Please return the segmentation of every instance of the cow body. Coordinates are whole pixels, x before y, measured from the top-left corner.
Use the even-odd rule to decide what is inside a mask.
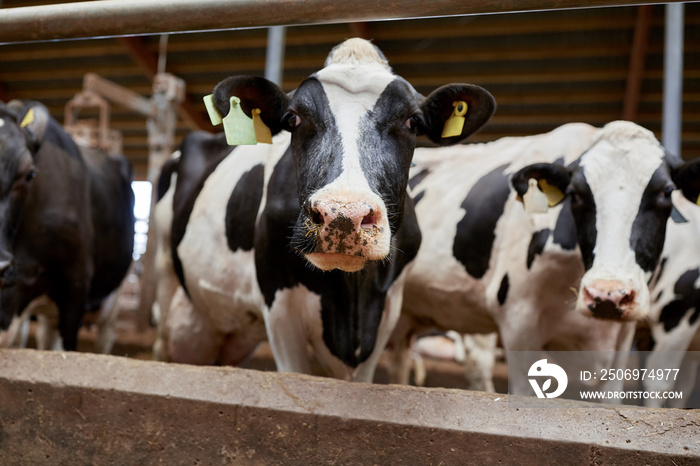
[[[650,310],[649,290],[646,285],[659,258],[658,237],[650,252],[635,246],[645,242],[635,236],[635,213],[646,213],[640,206],[648,184],[660,191],[661,212],[658,226],[648,222],[647,233],[658,235],[661,227],[661,244],[671,205],[666,186],[673,186],[669,176],[661,180],[666,165],[663,150],[651,134],[631,123],[616,122],[600,130],[584,124],[568,124],[546,134],[521,138],[506,138],[492,143],[444,149],[416,150],[412,184],[423,241],[405,287],[404,314],[396,330],[396,347],[405,349],[407,338],[419,328],[433,326],[465,333],[500,332],[505,351],[574,350],[611,350],[628,350],[634,330],[634,319],[647,318]],[[528,179],[561,167],[563,201],[545,213],[528,215],[517,198],[525,194]],[[607,281],[626,291],[613,303],[604,302],[588,284]],[[406,355],[399,355],[397,382],[407,380]],[[572,193],[570,182],[592,187],[597,197],[593,204],[591,192]],[[531,391],[526,380],[510,380],[517,394]],[[610,368],[624,363],[624,353],[616,353],[621,360],[602,361]],[[618,173],[632,170],[632,179],[619,179]],[[611,173],[604,184],[606,174],[598,172],[606,163]],[[594,314],[611,320],[591,319]],[[641,267],[634,258],[643,257]],[[634,173],[635,162],[642,169]],[[549,178],[550,186],[558,182]]]
[[[131,187],[131,170],[126,160],[90,150],[80,150],[41,104],[15,102],[4,108],[2,122],[3,160],[8,168],[3,179],[2,243],[0,247],[2,261],[1,324],[6,328],[9,320],[36,298],[45,294],[58,310],[58,326],[65,350],[75,350],[77,342],[77,333],[86,310],[96,310],[105,298],[116,289],[125,275],[131,262],[134,229],[133,194]]]
[[[650,282],[652,305],[651,315],[646,325],[649,327],[651,340],[639,349],[651,351],[644,365],[649,370],[665,369],[682,367],[677,381],[672,378],[648,378],[643,381],[644,389],[650,391],[658,391],[683,390],[686,397],[691,394],[696,382],[697,360],[692,356],[686,357],[686,351],[691,350],[697,351],[697,347],[691,346],[700,326],[700,244],[697,240],[700,235],[700,214],[698,208],[678,193],[674,193],[674,204],[687,222],[668,221],[667,234],[660,264]],[[645,399],[645,405],[652,407],[662,407],[664,399]],[[687,399],[668,400],[671,407],[683,408]]]
[[[333,49],[323,69],[303,82],[291,97],[261,78],[237,77],[222,81],[214,91],[214,101],[222,114],[228,113],[230,96],[239,97],[244,111],[261,108],[260,115],[274,135],[284,129],[292,133],[275,135],[272,145],[238,146],[204,179],[188,216],[174,212],[172,243],[175,268],[180,262],[183,292],[174,297],[168,317],[170,358],[202,363],[237,363],[267,336],[279,370],[309,372],[307,344],[333,376],[357,380],[371,380],[377,360],[399,315],[404,273],[418,248],[420,235],[410,199],[406,199],[406,186],[417,133],[423,132],[444,145],[458,142],[483,124],[495,109],[492,96],[474,85],[447,85],[424,99],[407,82],[392,73],[380,51],[366,41],[354,38]],[[442,140],[439,135],[457,100],[468,101],[472,110],[462,134]],[[198,142],[188,138],[183,146],[180,164],[207,157],[206,137]],[[190,359],[192,344],[198,347],[197,361]],[[186,337],[188,327],[199,333],[196,339]],[[184,233],[179,243],[174,232],[180,227]],[[178,185],[189,174],[178,171]],[[184,290],[191,300],[184,300]]]

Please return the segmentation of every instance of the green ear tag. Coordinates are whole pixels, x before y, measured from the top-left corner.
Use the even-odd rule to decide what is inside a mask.
[[[233,96],[230,99],[230,110],[227,116],[222,119],[227,142],[230,145],[253,145],[257,144],[253,120],[245,115],[240,105],[240,98]]]
[[[453,102],[454,109],[452,115],[446,120],[442,134],[442,138],[461,136],[465,120],[464,115],[467,113],[468,107],[467,103],[463,101]]]
[[[528,214],[539,213],[546,213],[548,209],[548,203],[547,196],[539,189],[537,180],[533,178],[528,179],[528,191],[523,196],[523,202],[525,210]]]
[[[539,187],[542,192],[546,195],[548,202],[549,207],[553,207],[563,200],[565,196],[560,189],[555,186],[549,184],[544,178],[539,181]]]
[[[213,101],[213,95],[211,94],[204,97],[203,100],[209,117],[211,122],[214,126],[218,125],[222,123],[222,118],[220,114]]]
[[[252,113],[253,120],[255,132],[255,136],[258,143],[272,144],[272,138],[270,129],[265,125],[260,116],[261,110],[259,109],[253,109],[251,113]]]

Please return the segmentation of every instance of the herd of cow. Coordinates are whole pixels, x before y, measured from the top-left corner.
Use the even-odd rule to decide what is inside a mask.
[[[654,351],[684,356],[700,324],[700,207],[700,161],[686,161],[666,152],[651,132],[631,122],[616,121],[599,128],[576,122],[537,136],[506,138],[487,144],[459,144],[487,122],[496,109],[495,99],[479,85],[447,84],[425,97],[392,71],[380,49],[362,39],[349,39],[332,50],[323,67],[288,94],[266,79],[246,76],[230,77],[217,85],[212,98],[220,115],[227,115],[234,96],[248,116],[255,109],[274,137],[272,143],[229,147],[223,134],[192,132],[162,170],[153,222],[159,237],[157,255],[159,321],[154,353],[156,359],[195,364],[240,364],[265,340],[269,341],[279,371],[310,372],[309,349],[332,377],[371,382],[381,353],[390,347],[392,381],[408,383],[413,337],[430,328],[470,335],[497,332],[506,351],[562,350],[595,351],[604,367],[623,367],[637,328],[648,328]],[[86,312],[96,309],[118,285],[129,267],[133,242],[133,199],[130,170],[124,159],[78,148],[41,104],[15,101],[0,105],[0,324],[6,329],[13,317],[38,300],[57,311],[59,331],[65,350],[76,349],[77,333]],[[544,211],[532,212],[523,202],[535,186],[548,194]],[[457,132],[443,133],[446,122],[456,115],[463,107]],[[528,381],[510,380],[514,393],[530,393]],[[444,147],[415,148],[419,134]],[[697,362],[687,357],[682,363],[696,368]],[[695,378],[678,382],[692,387]],[[662,364],[652,356],[646,364]]]

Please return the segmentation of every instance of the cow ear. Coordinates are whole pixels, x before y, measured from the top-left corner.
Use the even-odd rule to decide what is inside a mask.
[[[571,178],[571,173],[570,169],[558,164],[542,163],[538,163],[524,167],[512,175],[511,179],[511,183],[517,194],[518,200],[522,202],[525,194],[529,188],[529,180],[533,179],[537,181],[537,187],[546,195],[549,208],[558,204],[566,197],[565,193]]]
[[[32,151],[36,151],[43,141],[50,117],[49,113],[46,107],[38,102],[13,100],[6,105],[16,114],[17,123],[24,134]]]
[[[694,203],[700,205],[700,159],[695,159],[690,161],[681,163],[676,165],[671,165],[671,175],[673,181],[687,199]]]
[[[230,109],[230,98],[234,96],[239,98],[241,102],[241,107],[246,115],[252,119],[252,109],[260,109],[260,117],[273,135],[277,134],[283,129],[282,118],[286,111],[289,103],[289,97],[275,84],[264,78],[252,76],[234,76],[221,81],[215,88],[213,94],[213,101],[222,116],[226,116]]]
[[[420,133],[425,134],[434,142],[443,146],[452,145],[460,142],[479,129],[488,121],[495,111],[496,103],[492,95],[480,86],[469,84],[450,84],[441,87],[431,93],[421,104],[421,108],[424,118],[424,126],[419,129]]]

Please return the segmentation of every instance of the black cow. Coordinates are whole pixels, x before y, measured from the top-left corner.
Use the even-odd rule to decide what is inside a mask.
[[[457,143],[482,126],[496,109],[492,95],[476,85],[454,84],[440,88],[424,99],[403,79],[392,73],[383,54],[367,41],[352,38],[332,50],[323,69],[307,78],[290,96],[262,78],[236,77],[225,80],[215,88],[214,99],[222,115],[229,113],[229,97],[237,96],[246,114],[257,108],[273,135],[287,131],[274,137],[273,145],[239,146],[217,166],[204,182],[189,212],[174,212],[172,244],[189,300],[181,292],[174,297],[168,316],[168,348],[171,359],[199,363],[237,363],[268,335],[279,370],[309,372],[307,345],[311,344],[319,361],[336,377],[371,381],[377,361],[400,311],[404,275],[418,248],[421,239],[411,200],[405,194],[417,134],[423,133],[442,145]],[[441,138],[443,127],[460,100],[469,104],[464,127],[456,136]],[[215,141],[199,135],[189,139],[183,146],[180,165],[192,157],[204,157],[206,144],[218,151]],[[178,186],[188,174],[182,170],[178,171]],[[185,234],[179,239],[175,235],[177,229]]]
[[[65,350],[76,350],[77,334],[86,310],[96,310],[102,301],[120,284],[131,262],[134,237],[134,198],[130,183],[132,178],[131,167],[124,158],[109,156],[100,152],[80,149],[40,103],[28,101],[14,101],[0,105],[0,157],[2,161],[0,176],[0,326],[5,330],[13,317],[37,297],[47,295],[59,309],[59,329]]]

